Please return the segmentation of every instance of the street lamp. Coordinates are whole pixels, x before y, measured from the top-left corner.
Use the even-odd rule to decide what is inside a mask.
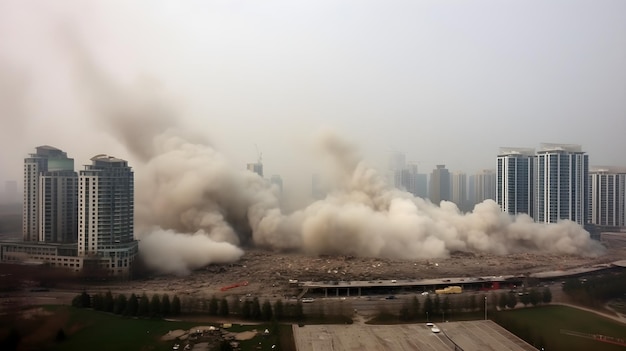
[[[487,320],[487,296],[484,296],[484,304],[485,316],[485,320]]]

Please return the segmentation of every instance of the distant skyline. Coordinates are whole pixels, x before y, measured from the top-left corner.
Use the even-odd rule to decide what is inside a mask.
[[[0,181],[21,180],[23,159],[39,145],[51,145],[66,151],[80,170],[95,154],[113,154],[129,161],[140,174],[142,165],[113,130],[91,99],[80,71],[85,55],[105,79],[100,89],[109,89],[133,108],[121,117],[132,121],[132,111],[152,108],[176,115],[177,125],[159,126],[159,116],[155,113],[154,126],[138,124],[136,134],[144,128],[173,127],[188,130],[213,144],[235,168],[245,169],[262,152],[265,173],[282,176],[286,193],[311,193],[311,176],[324,163],[317,160],[310,142],[319,130],[332,129],[357,145],[366,161],[380,169],[383,178],[389,152],[398,151],[406,154],[406,163],[417,163],[420,173],[429,174],[437,164],[472,175],[483,169],[494,169],[500,146],[538,148],[542,142],[580,144],[593,165],[626,166],[626,68],[626,1],[434,1],[245,1],[177,2],[131,1],[125,2],[62,0],[56,2],[0,0]]]

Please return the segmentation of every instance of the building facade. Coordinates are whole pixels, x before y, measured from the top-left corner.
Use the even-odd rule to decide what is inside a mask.
[[[451,199],[458,207],[462,211],[467,211],[469,206],[468,201],[467,176],[464,172],[453,172],[451,176]]]
[[[22,229],[24,241],[35,242],[67,243],[76,242],[77,236],[77,175],[74,169],[74,160],[67,157],[66,153],[56,148],[49,146],[41,146],[36,148],[36,152],[24,160],[24,189]]]
[[[513,215],[524,213],[534,217],[534,166],[535,150],[530,148],[501,148],[497,158],[496,176],[495,199],[502,211]]]
[[[589,163],[588,156],[582,150],[581,145],[557,144],[542,144],[535,158],[535,213],[534,218],[536,222],[554,223],[560,220],[570,220],[582,225],[586,224],[589,207],[589,189],[588,185]]]
[[[137,253],[137,243],[134,239],[134,173],[125,160],[105,155],[97,155],[91,159],[92,163],[79,172],[79,224],[78,255],[86,257],[85,268],[89,265],[102,269],[108,269],[112,274],[117,275],[127,273]]]
[[[590,223],[601,226],[626,227],[626,168],[608,167],[594,167],[589,171],[590,189]]]
[[[431,202],[438,205],[441,201],[450,201],[451,197],[451,180],[449,170],[445,168],[445,165],[437,165],[435,169],[432,172],[430,178],[430,189],[429,194]]]

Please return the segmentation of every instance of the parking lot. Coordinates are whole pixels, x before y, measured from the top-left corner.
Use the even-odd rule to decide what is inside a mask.
[[[349,325],[308,325],[301,327],[293,325],[294,337],[298,351],[345,350],[410,350],[435,351],[454,350],[454,342],[466,351],[490,350],[507,351],[537,350],[490,320],[485,321],[476,321],[436,323],[441,333],[433,333],[431,328],[422,323],[416,324],[380,325],[355,324]]]

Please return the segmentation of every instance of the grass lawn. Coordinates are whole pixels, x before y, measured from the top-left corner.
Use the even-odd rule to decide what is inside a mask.
[[[578,336],[564,334],[561,330],[567,330],[579,333],[590,334],[599,334],[610,337],[626,339],[626,325],[592,313],[565,306],[544,306],[533,308],[528,308],[497,312],[495,318],[499,323],[524,339],[525,334],[535,341],[537,347],[544,346],[546,350],[579,350],[583,351],[590,350],[599,351],[626,350],[625,346],[614,345]]]
[[[20,349],[55,350],[91,350],[95,351],[128,350],[164,351],[171,350],[175,341],[162,341],[161,337],[171,330],[181,329],[186,330],[196,326],[214,324],[210,323],[187,321],[169,321],[154,319],[147,319],[129,318],[87,309],[79,309],[66,306],[47,306],[37,309],[37,315],[27,319],[0,319],[0,339],[5,338],[11,328],[17,328],[21,337]],[[279,350],[293,350],[295,345],[290,325],[271,324],[249,325],[240,325],[234,324],[228,331],[238,332],[256,329],[259,333],[255,338],[241,343],[242,350],[257,350],[260,344],[260,350],[272,350],[270,346],[277,344]],[[55,340],[57,332],[62,328],[66,335],[66,339],[60,342]],[[262,332],[266,329],[271,330],[271,334],[263,337]]]

